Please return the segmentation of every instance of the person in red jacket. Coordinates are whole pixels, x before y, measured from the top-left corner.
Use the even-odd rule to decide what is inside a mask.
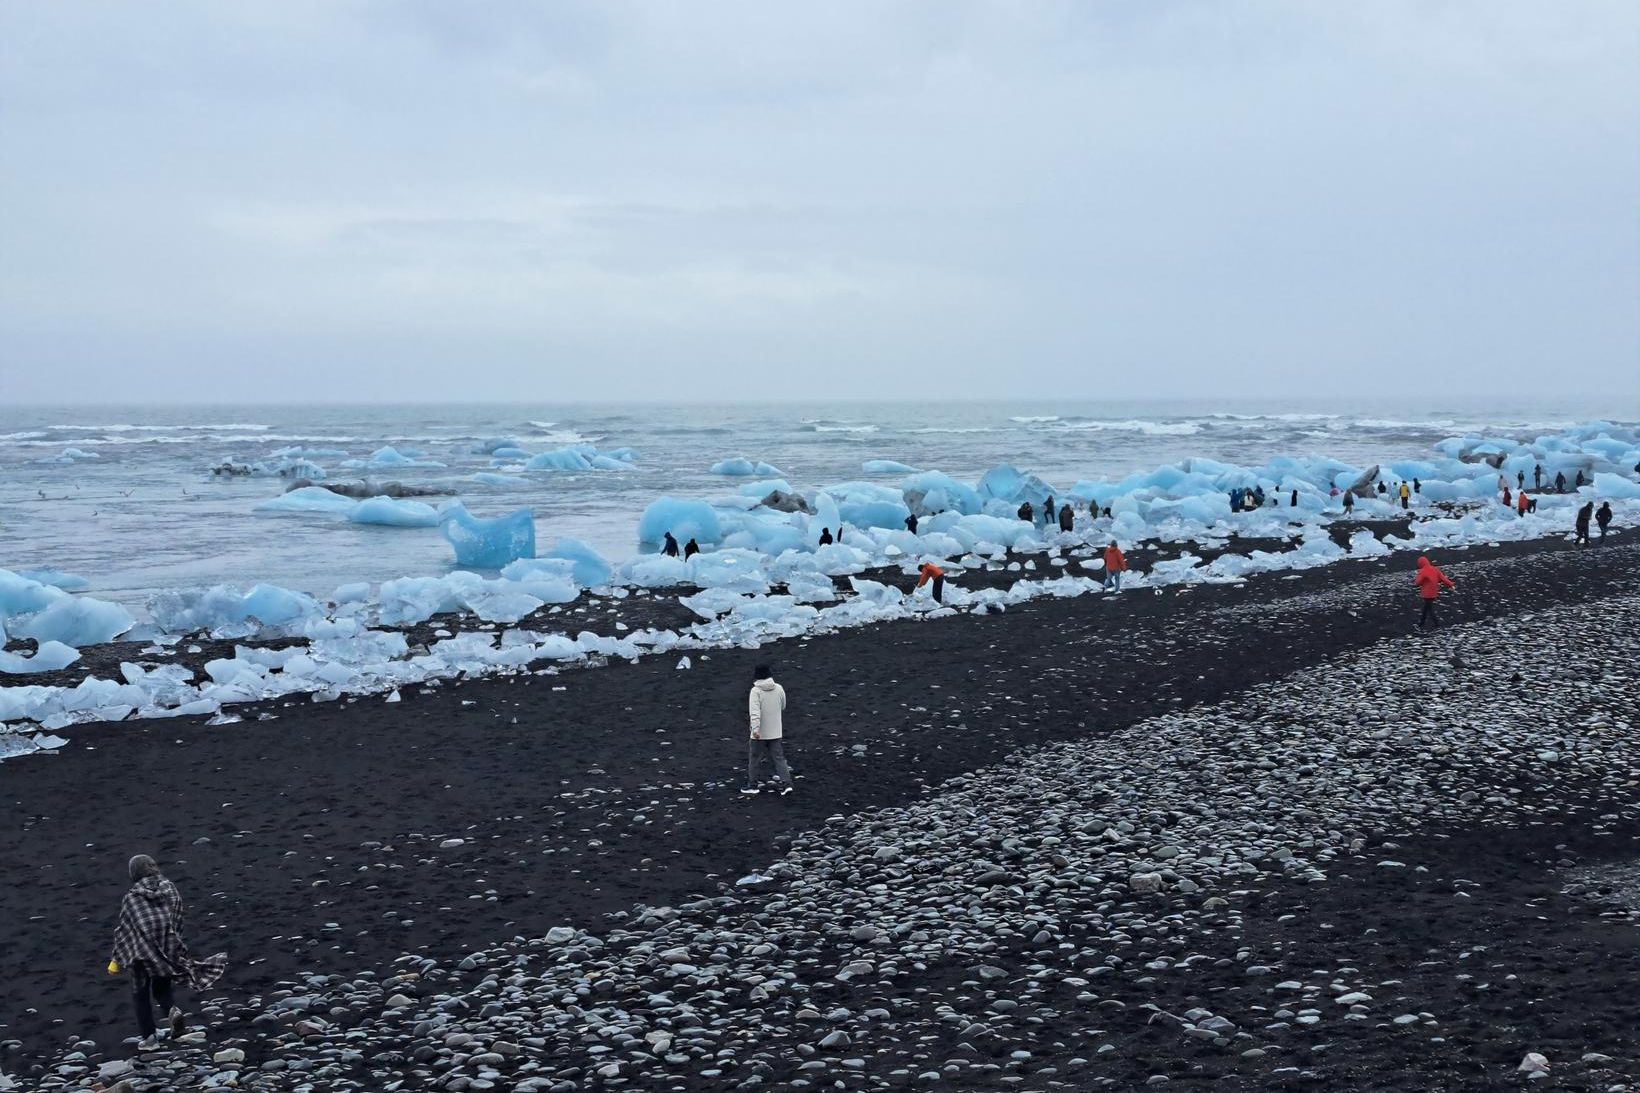
[[[936,603],[942,602],[942,596],[944,580],[943,570],[931,561],[922,565],[919,571],[920,575],[916,586],[919,590],[926,583],[932,582],[931,594]]]
[[[1423,605],[1418,628],[1423,629],[1434,616],[1436,603],[1442,586],[1455,590],[1455,584],[1438,568],[1432,564],[1426,556],[1419,556],[1414,582],[1420,594]]]
[[[1104,553],[1104,591],[1114,590],[1119,592],[1121,575],[1128,567],[1125,556],[1113,539],[1107,547]]]

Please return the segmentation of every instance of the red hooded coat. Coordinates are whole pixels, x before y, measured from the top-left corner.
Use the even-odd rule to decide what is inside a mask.
[[[1414,580],[1422,598],[1426,600],[1434,600],[1438,598],[1441,587],[1454,588],[1454,584],[1440,569],[1436,567],[1424,556],[1420,556]]]

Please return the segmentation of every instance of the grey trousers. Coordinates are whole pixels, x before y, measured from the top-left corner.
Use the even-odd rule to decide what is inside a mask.
[[[753,738],[749,739],[747,773],[747,787],[756,787],[759,783],[759,769],[765,755],[772,760],[777,781],[785,785],[791,784],[791,776],[784,754],[782,738],[769,740]]]

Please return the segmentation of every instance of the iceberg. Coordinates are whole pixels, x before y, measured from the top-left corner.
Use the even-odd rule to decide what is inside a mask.
[[[904,502],[910,510],[921,517],[947,511],[969,514],[981,512],[983,506],[980,496],[974,488],[959,482],[943,472],[928,471],[909,476],[901,482]]]
[[[516,559],[533,557],[536,549],[533,513],[530,508],[523,508],[505,516],[487,519],[474,516],[458,501],[448,504],[443,511],[443,535],[453,546],[458,566],[498,570]]]
[[[1593,477],[1592,486],[1585,487],[1583,492],[1606,498],[1619,499],[1640,499],[1640,483],[1616,474],[1601,472],[1596,472]]]
[[[253,509],[258,512],[321,513],[350,514],[360,502],[333,492],[321,486],[304,486],[289,491],[277,497],[259,503]]]
[[[545,557],[552,559],[564,559],[573,563],[572,576],[575,583],[583,587],[595,588],[609,583],[613,570],[611,564],[591,546],[577,539],[563,538],[557,540]]]
[[[25,674],[55,671],[67,667],[79,659],[79,650],[57,641],[46,641],[39,644],[35,653],[31,657],[0,649],[0,673],[11,674]]]
[[[743,457],[732,457],[718,462],[710,468],[710,473],[724,476],[743,477],[759,476],[767,478],[777,478],[784,477],[784,472],[767,463],[760,461],[754,462]]]
[[[439,513],[426,503],[378,496],[358,502],[348,515],[350,522],[361,524],[413,528],[437,526],[441,521]]]
[[[862,462],[862,471],[867,474],[891,474],[906,475],[920,473],[918,469],[896,461],[879,459]]]
[[[572,603],[579,595],[579,589],[573,575],[575,564],[572,560],[561,558],[525,558],[509,562],[501,571],[502,578],[515,584],[523,591],[545,603]]]
[[[659,544],[669,530],[681,546],[692,538],[703,545],[716,544],[722,539],[722,532],[716,511],[706,502],[663,497],[651,502],[639,519],[638,538],[641,543]]]
[[[89,587],[89,581],[82,577],[47,568],[46,569],[17,571],[18,576],[66,591],[80,591]]]
[[[33,639],[41,643],[55,642],[76,648],[109,641],[131,629],[135,620],[122,606],[105,601],[61,594],[58,598],[36,613],[20,618],[6,619],[7,628],[13,635]]]
[[[173,633],[189,633],[202,630],[213,631],[222,628],[246,628],[247,634],[254,631],[253,622],[276,628],[323,617],[323,607],[311,595],[260,583],[245,593],[232,586],[220,585],[202,588],[163,591],[150,598],[148,604],[149,611],[159,629]]]

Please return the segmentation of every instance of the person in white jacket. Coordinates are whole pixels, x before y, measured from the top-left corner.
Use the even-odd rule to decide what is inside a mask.
[[[783,714],[786,704],[786,696],[782,687],[774,681],[768,664],[756,667],[754,683],[750,691],[748,705],[750,731],[746,785],[741,792],[751,796],[759,793],[759,768],[765,755],[773,762],[778,791],[783,795],[792,792],[791,775],[783,752]]]

